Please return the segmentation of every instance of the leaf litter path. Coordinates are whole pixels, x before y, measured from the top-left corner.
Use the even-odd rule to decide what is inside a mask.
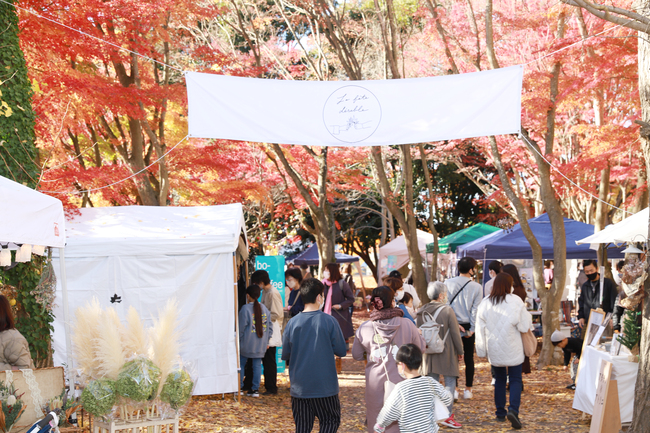
[[[180,429],[181,433],[208,432],[239,433],[281,433],[294,431],[289,390],[289,374],[278,374],[279,393],[275,396],[261,396],[257,398],[242,396],[240,404],[233,398],[233,394],[195,397],[181,418]],[[581,412],[572,409],[573,391],[564,388],[570,381],[569,374],[558,366],[549,366],[542,370],[534,370],[530,375],[524,375],[524,391],[520,408],[523,431],[538,432],[588,432],[590,416],[583,417]],[[455,417],[463,426],[463,432],[501,432],[516,431],[510,428],[510,423],[499,423],[495,420],[493,394],[489,364],[483,359],[477,365],[472,400],[460,399],[454,406]],[[349,355],[343,359],[343,373],[339,375],[340,395],[342,410],[342,423],[338,431],[344,433],[365,431],[365,390],[364,363],[355,361]],[[355,328],[368,317],[366,312],[354,312]],[[464,366],[461,361],[460,390],[464,389]],[[441,432],[454,430],[441,426]],[[318,431],[318,421],[313,430]],[[532,360],[534,366],[537,357]]]

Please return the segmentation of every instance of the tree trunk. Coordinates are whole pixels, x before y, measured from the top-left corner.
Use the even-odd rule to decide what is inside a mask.
[[[410,145],[400,145],[402,155],[405,187],[405,194],[404,199],[405,207],[404,211],[398,206],[398,201],[390,187],[383,162],[381,147],[375,146],[371,148],[371,154],[379,182],[379,188],[388,210],[397,221],[404,235],[409,256],[409,260],[413,277],[414,286],[419,296],[423,299],[429,299],[426,295],[426,278],[417,240],[416,221],[413,204],[413,182],[412,161],[410,151]]]
[[[333,209],[327,198],[327,172],[328,168],[327,163],[328,147],[322,147],[321,154],[317,154],[309,147],[305,145],[305,150],[317,161],[319,169],[318,174],[318,185],[316,186],[318,194],[318,204],[314,199],[309,189],[307,188],[306,183],[288,161],[281,147],[274,142],[271,147],[307,205],[314,224],[310,232],[315,236],[319,254],[319,275],[322,275],[322,271],[327,264],[335,261],[335,256],[334,252],[335,244],[335,231]]]
[[[647,278],[644,283],[645,297],[643,303],[642,326],[642,333],[640,343],[639,367],[635,390],[635,397],[632,423],[628,432],[637,433],[650,433],[650,383],[650,278]],[[650,123],[650,44],[648,33],[640,33],[638,40],[639,90],[642,112],[643,122]],[[641,127],[641,140],[643,155],[646,165],[646,173],[650,173],[650,131]],[[639,3],[638,12],[645,15],[649,14],[650,1],[646,0]],[[650,220],[648,226],[648,239],[650,239]],[[650,256],[648,256],[646,266],[650,266]]]
[[[419,143],[419,148],[424,175],[428,190],[428,208],[429,212],[428,219],[428,225],[434,239],[432,262],[429,277],[430,281],[436,281],[438,276],[438,235],[434,223],[435,208],[434,201],[432,181],[429,170],[425,151],[423,143]]]

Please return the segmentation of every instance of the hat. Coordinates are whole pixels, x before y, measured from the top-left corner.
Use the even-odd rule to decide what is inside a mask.
[[[561,331],[557,330],[553,332],[553,333],[551,336],[551,340],[553,343],[560,342],[566,338],[567,338]]]
[[[389,273],[390,278],[391,277],[398,278],[402,279],[400,278],[402,277],[400,272],[396,270],[394,270]]]

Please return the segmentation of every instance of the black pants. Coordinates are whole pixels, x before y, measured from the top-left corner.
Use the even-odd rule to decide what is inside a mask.
[[[473,385],[473,383],[475,368],[474,362],[475,340],[475,333],[470,337],[462,337],[461,339],[463,344],[464,356],[464,361],[466,368],[466,387],[470,389]],[[469,330],[471,325],[469,324],[460,324],[464,329]]]
[[[276,351],[276,347],[269,347],[266,352],[262,362],[263,366],[264,373],[264,381],[265,391],[273,393],[277,393],[277,372]]]
[[[320,433],[334,433],[338,430],[341,420],[341,409],[338,394],[330,397],[318,398],[306,398],[306,399],[291,397],[292,411],[297,433],[308,433],[312,431],[315,417],[318,417],[320,426]]]
[[[277,393],[277,372],[276,351],[276,347],[269,347],[265,353],[262,363],[264,371],[264,384],[266,392]],[[244,384],[242,389],[249,390],[252,388],[252,380],[253,374],[251,361],[249,358],[244,369]]]

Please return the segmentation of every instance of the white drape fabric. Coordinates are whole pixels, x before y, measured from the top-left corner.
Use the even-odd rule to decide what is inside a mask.
[[[185,72],[189,109],[189,135],[193,137],[230,139],[244,141],[323,146],[368,146],[404,144],[506,134],[518,134],[520,129],[523,66],[515,66],[506,68],[466,74],[394,80],[342,81],[297,81],[248,78],[203,73]]]

